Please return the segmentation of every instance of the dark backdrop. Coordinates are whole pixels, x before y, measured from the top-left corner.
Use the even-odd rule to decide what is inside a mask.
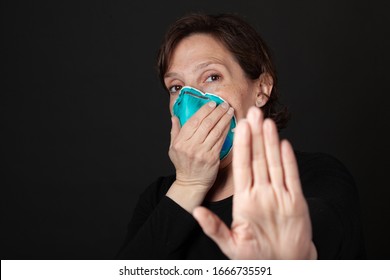
[[[136,199],[144,188],[159,176],[173,172],[167,153],[170,125],[167,94],[162,90],[154,70],[156,50],[169,23],[189,11],[234,12],[243,16],[257,28],[273,51],[279,75],[282,100],[289,105],[293,118],[282,136],[288,138],[300,150],[331,153],[343,162],[355,177],[360,194],[362,215],[369,259],[389,258],[390,243],[389,168],[388,105],[389,97],[389,1],[206,1],[96,1],[72,3],[68,1],[9,1],[2,1],[2,65],[4,69],[1,90],[1,219],[1,259],[112,259],[123,241]]]

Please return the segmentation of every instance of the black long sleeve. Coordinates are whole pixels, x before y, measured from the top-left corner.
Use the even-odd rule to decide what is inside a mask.
[[[161,177],[154,183],[142,194],[134,211],[133,217],[129,225],[127,238],[125,244],[118,257],[121,258],[125,257],[133,259],[177,259],[180,255],[180,247],[186,240],[197,224],[194,218],[185,210],[168,197],[164,195],[175,179],[172,177],[165,178]],[[156,188],[160,191],[155,192]]]
[[[313,241],[316,246],[319,259],[360,259],[365,258],[364,240],[362,235],[359,206],[359,199],[354,180],[344,165],[335,158],[325,154],[296,153],[303,191],[308,203],[313,232]],[[118,257],[124,259],[227,259],[214,242],[204,234],[192,215],[186,211],[165,195],[174,180],[174,176],[160,178],[146,189],[139,199],[129,226],[128,234]],[[216,213],[229,227],[232,221],[232,197],[216,202],[204,202],[204,206]]]
[[[319,259],[362,259],[366,258],[364,239],[362,230],[359,197],[354,179],[346,168],[339,160],[332,156],[320,153],[313,154],[301,152],[297,154],[301,179],[304,195],[308,203],[311,219],[313,231],[313,241],[317,249]]]

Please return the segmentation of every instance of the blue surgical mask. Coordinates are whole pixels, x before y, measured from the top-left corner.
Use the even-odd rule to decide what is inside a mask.
[[[179,94],[173,106],[173,114],[178,117],[181,126],[183,126],[192,115],[202,107],[202,106],[211,101],[215,101],[217,105],[218,105],[226,101],[218,96],[214,94],[210,93],[204,93],[197,89],[190,87],[186,86],[181,89]],[[220,155],[220,159],[225,158],[232,149],[234,133],[233,130],[236,126],[236,119],[234,115],[230,124],[229,131],[227,135],[224,143],[221,150]]]

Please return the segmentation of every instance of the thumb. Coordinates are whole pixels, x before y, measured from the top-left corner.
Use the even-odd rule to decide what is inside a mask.
[[[177,136],[180,130],[180,125],[179,120],[176,116],[172,116],[171,120],[172,124],[171,133],[171,139],[170,144],[171,146],[174,140]]]
[[[232,252],[231,247],[232,242],[232,237],[229,229],[223,221],[216,215],[206,208],[201,206],[194,208],[193,215],[196,220],[197,220],[205,234],[211,238],[219,247],[225,255],[229,256]]]

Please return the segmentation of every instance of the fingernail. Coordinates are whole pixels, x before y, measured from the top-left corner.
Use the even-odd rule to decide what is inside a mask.
[[[227,114],[232,115],[233,115],[234,110],[231,106],[227,112]]]
[[[221,104],[222,108],[227,109],[229,105],[225,102],[224,102]]]
[[[209,102],[208,104],[211,108],[216,107],[216,102],[214,101]]]

